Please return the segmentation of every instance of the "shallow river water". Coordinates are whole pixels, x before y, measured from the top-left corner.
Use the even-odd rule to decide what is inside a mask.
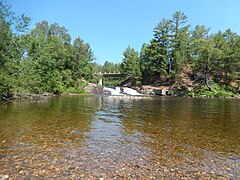
[[[132,98],[89,96],[63,96],[39,101],[0,102],[0,179],[76,179],[186,179],[240,179],[240,101],[229,99],[205,99],[166,97],[157,97],[153,98],[139,97]]]

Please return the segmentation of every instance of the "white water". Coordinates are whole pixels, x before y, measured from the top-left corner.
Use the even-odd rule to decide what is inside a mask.
[[[123,91],[122,92],[120,87],[116,87],[114,90],[114,88],[110,88],[104,87],[103,90],[108,91],[109,91],[111,95],[121,95],[119,96],[124,95],[131,95],[136,96],[143,95],[139,93],[135,90],[131,88],[126,87],[122,87]]]

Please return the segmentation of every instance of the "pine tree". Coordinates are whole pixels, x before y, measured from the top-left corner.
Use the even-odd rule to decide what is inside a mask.
[[[133,79],[135,83],[132,84],[135,85],[139,85],[140,83],[141,78],[141,74],[139,62],[139,58],[138,53],[135,49],[128,46],[128,48],[124,51],[123,56],[124,56],[123,60],[121,64],[121,68],[120,70],[123,75],[125,79]]]
[[[189,35],[189,25],[186,25],[188,17],[182,12],[178,11],[173,14],[172,23],[172,33],[171,31],[172,36],[170,50],[168,51],[171,51],[171,56],[169,60],[169,70],[171,78],[174,80],[175,78],[182,70],[186,65],[190,56],[190,51],[189,46],[190,42]]]

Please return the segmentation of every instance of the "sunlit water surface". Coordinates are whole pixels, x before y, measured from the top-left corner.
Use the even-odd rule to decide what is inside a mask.
[[[236,179],[240,178],[240,101],[228,99],[195,99],[167,97],[143,98],[122,98],[91,96],[63,96],[46,100],[34,101],[25,101],[6,103],[0,102],[0,177],[19,178],[29,178],[33,177],[44,178],[105,178],[128,179],[151,178],[155,179],[164,178],[193,178],[200,177],[207,178],[211,177],[216,178]]]

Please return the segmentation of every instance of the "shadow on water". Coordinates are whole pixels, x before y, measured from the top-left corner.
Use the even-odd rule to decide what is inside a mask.
[[[177,98],[130,98],[122,99],[110,97],[92,96],[70,96],[66,97],[58,97],[47,100],[33,102],[29,101],[24,101],[4,104],[0,104],[0,156],[1,160],[0,169],[0,175],[6,174],[14,178],[28,177],[71,178],[98,178],[103,177],[124,179],[129,178],[179,178],[214,177],[235,178],[240,176],[240,132],[240,104],[238,100],[220,99],[199,99]]]

